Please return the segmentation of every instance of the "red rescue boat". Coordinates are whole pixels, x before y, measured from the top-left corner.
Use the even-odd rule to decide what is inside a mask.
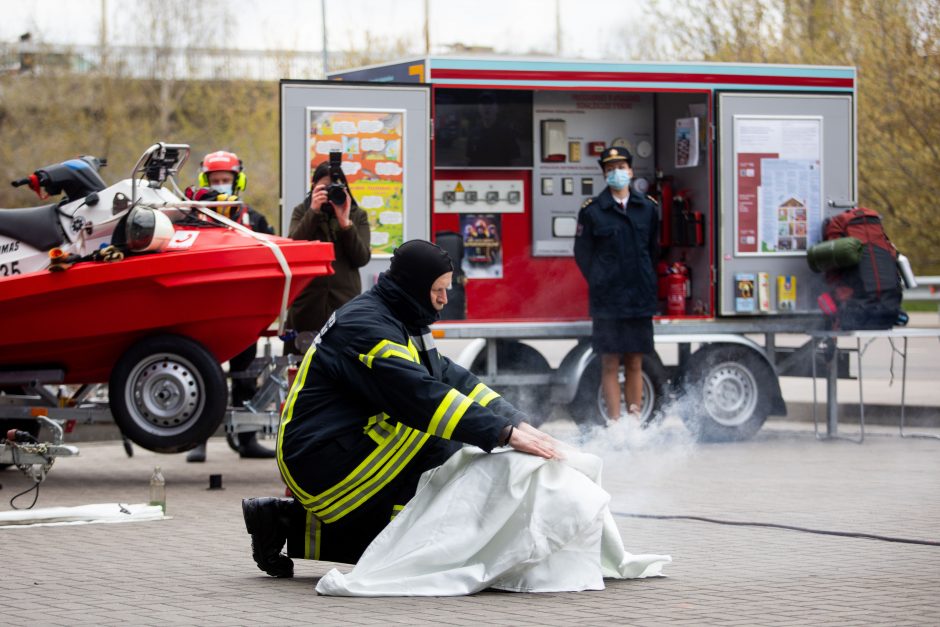
[[[30,390],[46,401],[56,401],[44,384],[108,384],[109,411],[125,436],[143,448],[166,453],[185,451],[203,442],[218,429],[228,405],[228,390],[221,364],[246,349],[279,318],[304,287],[316,277],[332,274],[333,245],[257,234],[211,210],[237,201],[199,202],[185,200],[174,180],[190,152],[187,145],[158,143],[145,151],[129,179],[107,187],[98,174],[105,161],[88,156],[41,168],[13,185],[28,185],[42,197],[65,194],[61,202],[38,207],[0,210],[0,407],[14,405],[1,398]],[[0,425],[8,425],[0,411]]]
[[[287,302],[291,302],[314,277],[332,274],[333,249],[330,244],[259,235],[281,250],[290,272],[287,278],[272,250],[254,237],[225,227],[176,228],[176,240],[193,238],[190,248],[130,257],[114,262],[82,262],[60,272],[39,272],[0,279],[0,369],[61,369],[64,383],[108,382],[113,365],[129,347],[147,336],[171,334],[193,339],[206,348],[219,363],[228,360],[256,340],[280,314],[287,280]]]

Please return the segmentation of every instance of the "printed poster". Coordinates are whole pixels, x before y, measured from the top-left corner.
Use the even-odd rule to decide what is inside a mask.
[[[696,167],[699,162],[699,119],[696,117],[689,118],[681,118],[676,120],[675,155],[675,164],[676,168]]]
[[[756,307],[756,275],[751,273],[741,273],[735,275],[735,312],[751,313],[755,311]]]
[[[503,277],[503,264],[501,244],[501,214],[460,214],[460,227],[464,243],[464,253],[462,268],[467,278],[485,278],[498,279]]]
[[[822,181],[822,117],[780,117],[734,116],[734,161],[736,169],[734,178],[735,216],[735,252],[739,255],[800,255],[821,239],[821,226],[824,215]]]
[[[371,233],[372,256],[380,258],[390,256],[395,248],[404,242],[404,206],[403,161],[404,111],[355,110],[339,111],[308,108],[307,153],[309,157],[307,167],[307,181],[318,164],[329,159],[330,151],[341,150],[343,154],[342,168],[356,202],[368,214]]]

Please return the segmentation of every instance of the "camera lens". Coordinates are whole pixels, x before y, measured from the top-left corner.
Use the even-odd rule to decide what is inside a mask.
[[[332,183],[327,190],[327,198],[334,206],[344,206],[347,198],[346,192],[343,186],[337,183]]]

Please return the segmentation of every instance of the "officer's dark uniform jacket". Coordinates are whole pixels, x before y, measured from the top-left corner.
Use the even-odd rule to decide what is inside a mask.
[[[329,526],[382,500],[382,491],[405,488],[396,504],[403,505],[413,494],[418,474],[441,463],[466,442],[488,451],[497,446],[501,430],[511,423],[516,425],[527,417],[461,367],[437,352],[427,325],[436,319],[384,273],[375,287],[341,307],[327,322],[300,366],[283,411],[278,442],[278,464],[286,484],[318,524]],[[375,515],[389,522],[389,512],[375,511]],[[414,475],[410,481],[399,481],[405,475]]]
[[[596,319],[636,318],[651,316],[658,312],[657,285],[654,266],[659,254],[658,239],[658,215],[655,201],[631,189],[626,210],[614,199],[608,186],[600,195],[583,205],[579,213],[574,249],[577,265],[588,282],[590,315]]]

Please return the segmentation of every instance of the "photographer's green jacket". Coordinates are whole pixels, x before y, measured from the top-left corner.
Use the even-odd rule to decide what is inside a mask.
[[[356,509],[369,507],[370,500],[387,488],[400,491],[410,485],[411,494],[401,493],[400,506],[411,497],[419,474],[427,469],[429,458],[439,464],[466,442],[488,451],[497,446],[501,432],[509,424],[518,425],[526,416],[460,366],[437,352],[428,325],[434,319],[393,281],[383,274],[377,285],[335,312],[302,362],[282,413],[278,443],[278,463],[283,478],[296,498],[323,524],[334,523]]]
[[[334,215],[311,211],[309,207],[310,199],[309,194],[293,209],[288,234],[291,239],[331,242],[334,246],[335,259],[333,263],[334,274],[315,278],[300,294],[290,306],[287,321],[288,328],[298,331],[319,331],[332,312],[362,292],[359,269],[371,259],[370,228],[367,214],[353,201],[350,213],[350,227],[341,229]]]

